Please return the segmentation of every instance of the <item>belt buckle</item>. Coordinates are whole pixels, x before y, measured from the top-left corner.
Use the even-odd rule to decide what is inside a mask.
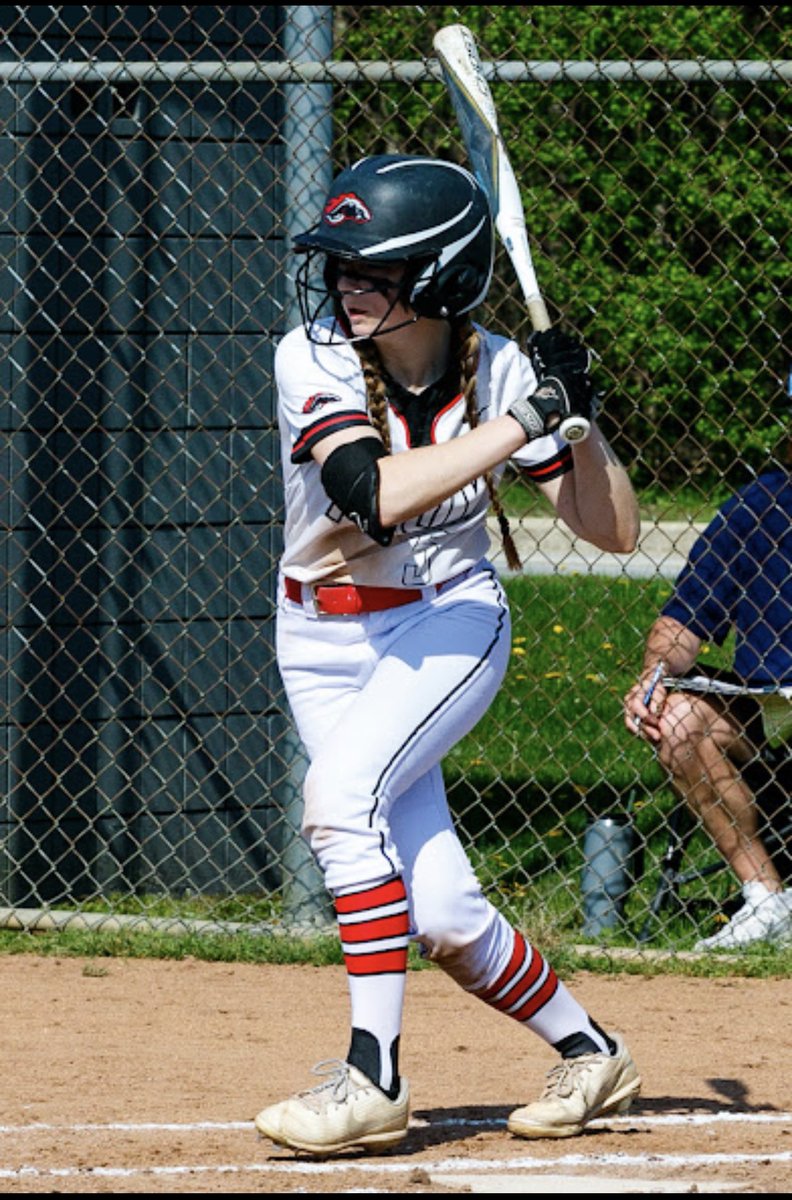
[[[337,619],[337,618],[355,614],[340,612],[333,612],[322,607],[319,597],[319,591],[323,589],[330,590],[332,585],[325,584],[318,582],[309,584],[311,599],[311,605],[315,616],[324,619]]]

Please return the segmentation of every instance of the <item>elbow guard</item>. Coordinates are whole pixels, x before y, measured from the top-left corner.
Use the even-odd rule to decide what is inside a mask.
[[[348,518],[380,545],[389,546],[393,538],[394,530],[382,528],[379,518],[379,504],[378,497],[379,481],[378,460],[388,454],[379,439],[371,437],[359,439],[341,445],[328,456],[321,468],[321,479],[328,496]]]

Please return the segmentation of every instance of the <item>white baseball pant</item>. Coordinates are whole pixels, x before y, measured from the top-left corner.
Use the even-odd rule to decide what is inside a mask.
[[[413,935],[433,958],[443,959],[476,940],[493,920],[496,912],[485,898],[454,828],[445,793],[441,764],[448,751],[474,727],[491,704],[503,680],[510,652],[511,626],[506,596],[492,566],[485,562],[435,596],[410,605],[355,617],[317,616],[295,602],[280,600],[277,630],[278,662],[296,726],[311,763],[306,774],[303,830],[321,866],[328,889],[334,891],[402,875],[409,899]]]

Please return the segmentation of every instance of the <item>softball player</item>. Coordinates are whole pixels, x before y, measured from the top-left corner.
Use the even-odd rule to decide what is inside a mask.
[[[567,413],[592,416],[588,352],[574,339],[555,330],[534,337],[528,356],[514,342],[472,323],[469,314],[487,295],[493,264],[493,231],[487,201],[475,178],[455,164],[428,158],[390,155],[363,159],[336,177],[317,226],[295,239],[303,258],[297,279],[304,324],[284,337],[275,356],[287,512],[277,630],[278,661],[294,719],[310,761],[304,785],[304,829],[334,900],[350,988],[351,1034],[347,1059],[319,1065],[319,1085],[259,1113],[256,1128],[275,1143],[323,1157],[349,1148],[387,1148],[406,1136],[409,1086],[399,1072],[399,1041],[410,939],[464,989],[526,1026],[560,1052],[541,1099],[511,1114],[508,1129],[525,1138],[576,1135],[595,1116],[625,1110],[640,1088],[640,1078],[621,1036],[606,1034],[575,1000],[548,963],[485,897],[453,827],[443,785],[441,760],[481,719],[501,685],[510,651],[510,620],[505,593],[488,558],[486,513],[494,505],[512,563],[517,561],[496,491],[505,462],[514,461],[532,478],[573,532],[610,552],[631,552],[638,532],[637,504],[627,476],[594,422],[589,439],[570,448],[552,431]]]

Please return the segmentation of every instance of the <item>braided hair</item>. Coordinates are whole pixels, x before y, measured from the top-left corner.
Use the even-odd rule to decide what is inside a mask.
[[[480,348],[479,334],[470,320],[466,318],[452,326],[452,348],[459,364],[461,388],[465,403],[466,420],[471,430],[479,424],[477,396],[477,372]],[[358,344],[356,348],[360,357],[367,394],[369,416],[386,449],[390,452],[391,443],[387,417],[387,390],[381,361],[375,343],[372,339]],[[522,566],[509,524],[500,499],[495,478],[492,472],[485,472],[484,479],[498,524],[509,570],[518,571]]]

